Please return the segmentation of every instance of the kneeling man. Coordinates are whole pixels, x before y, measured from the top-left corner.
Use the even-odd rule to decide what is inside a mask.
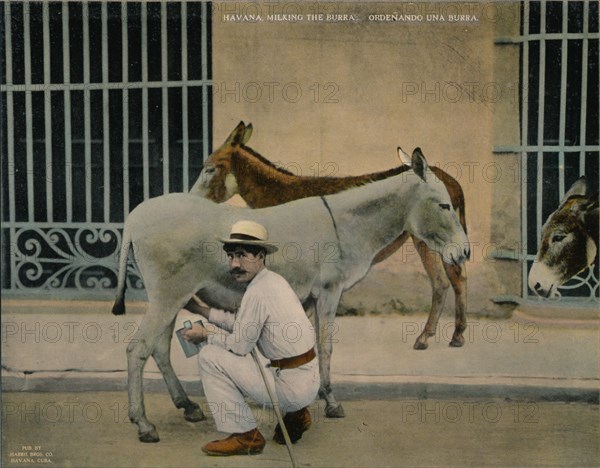
[[[251,221],[239,221],[232,226],[229,238],[220,239],[228,258],[230,272],[237,281],[247,285],[240,307],[235,313],[200,306],[190,302],[186,308],[203,316],[222,329],[216,332],[195,324],[185,335],[186,339],[193,342],[208,341],[199,354],[201,376],[205,394],[219,431],[231,434],[227,438],[207,443],[201,450],[210,455],[232,455],[261,453],[266,443],[244,398],[249,397],[260,404],[270,404],[270,399],[260,372],[249,353],[257,346],[261,353],[270,360],[270,370],[267,375],[275,389],[286,427],[293,443],[310,427],[311,419],[307,406],[315,400],[319,386],[319,368],[316,356],[314,330],[298,298],[286,280],[265,267],[266,255],[276,251],[277,247],[268,240],[268,233],[262,225]],[[285,444],[284,438],[278,423],[273,439],[278,443]]]

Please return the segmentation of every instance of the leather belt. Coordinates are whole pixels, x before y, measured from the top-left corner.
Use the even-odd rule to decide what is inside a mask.
[[[316,356],[314,348],[312,348],[303,354],[291,357],[273,360],[271,360],[271,367],[276,367],[280,369],[291,369],[296,368],[309,362],[313,360]]]

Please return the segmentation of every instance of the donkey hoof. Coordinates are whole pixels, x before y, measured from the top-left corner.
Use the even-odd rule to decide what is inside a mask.
[[[207,419],[206,418],[200,407],[195,407],[188,410],[186,409],[184,412],[184,419],[189,422],[199,422],[205,419]]]
[[[343,408],[341,404],[339,404],[335,406],[327,406],[325,411],[326,415],[326,417],[331,418],[343,418],[345,417],[345,413]]]
[[[147,443],[154,443],[159,442],[160,439],[156,430],[157,429],[153,429],[147,432],[139,434],[139,438],[140,442]]]
[[[453,338],[449,344],[450,347],[461,347],[463,346],[465,341],[463,337],[459,337],[461,338]]]
[[[417,340],[414,345],[413,348],[413,349],[418,350],[424,350],[428,348],[428,344],[426,342],[422,342]]]

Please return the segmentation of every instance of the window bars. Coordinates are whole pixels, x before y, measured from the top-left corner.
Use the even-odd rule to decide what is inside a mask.
[[[522,187],[521,210],[522,231],[519,257],[522,263],[522,297],[531,300],[536,297],[527,287],[527,277],[537,251],[543,223],[556,208],[569,187],[583,174],[593,183],[598,184],[599,152],[598,124],[599,105],[598,1],[573,2],[569,1],[523,1],[521,12],[521,36],[508,42],[519,42],[521,47],[521,145],[496,147],[495,152],[513,152],[521,155],[521,183]],[[599,291],[598,280],[598,258],[595,265],[577,276],[560,288],[561,302],[573,302],[597,304]]]
[[[196,179],[205,157],[210,153],[211,119],[211,7],[209,2],[4,2],[0,10],[3,33],[2,116],[2,290],[10,296],[78,298],[104,298],[112,296],[116,281],[117,260],[124,217],[142,200],[168,192],[187,191]],[[141,281],[131,264],[129,287],[142,289]]]

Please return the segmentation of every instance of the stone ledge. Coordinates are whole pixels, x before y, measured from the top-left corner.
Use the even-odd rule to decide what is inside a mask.
[[[333,387],[339,400],[390,400],[411,398],[420,399],[477,398],[543,401],[599,403],[600,383],[597,379],[579,379],[575,380],[544,378],[518,378],[489,376],[469,377],[384,376],[343,375],[333,375]],[[2,392],[66,392],[127,391],[127,372],[39,372],[28,374],[16,372],[2,371]],[[166,393],[166,386],[159,373],[146,373],[144,377],[144,391]],[[182,376],[181,383],[188,394],[194,396],[204,396],[200,380],[195,376]]]

